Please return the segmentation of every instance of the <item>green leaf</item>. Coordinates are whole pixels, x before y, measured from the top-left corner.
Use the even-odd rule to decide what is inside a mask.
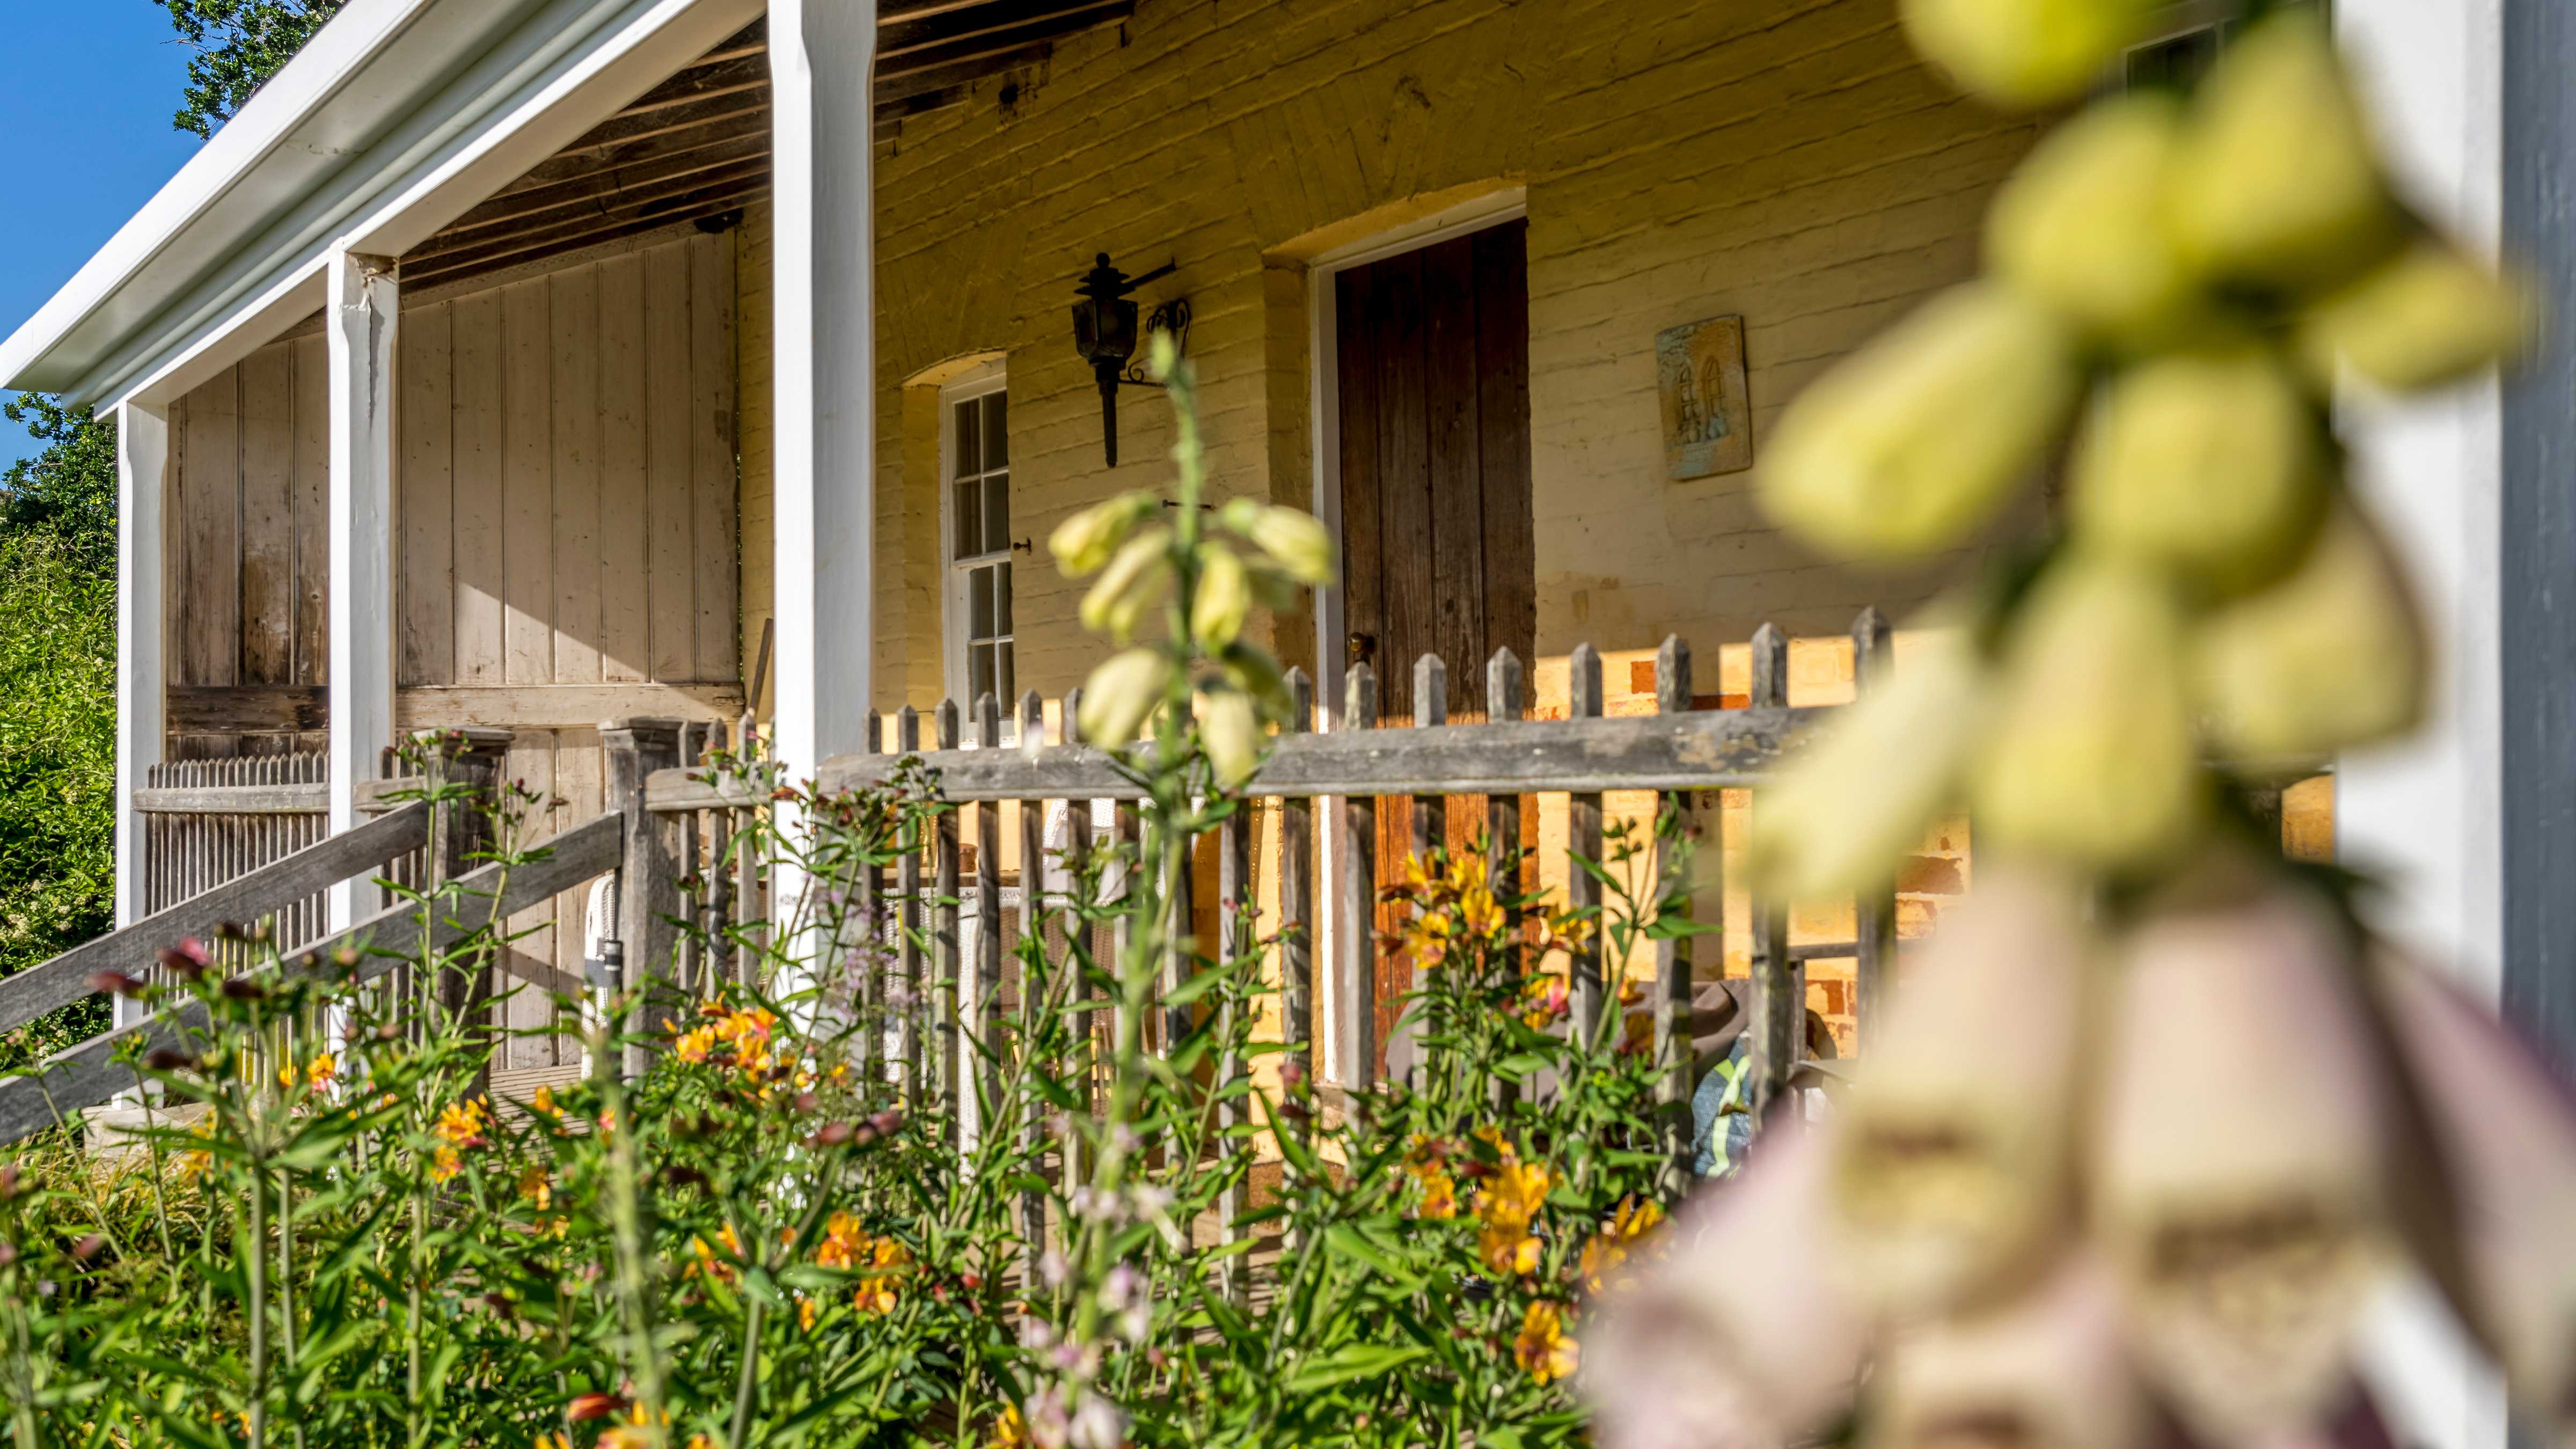
[[[1430,1356],[1425,1348],[1353,1343],[1298,1365],[1286,1377],[1283,1386],[1289,1393],[1308,1393],[1365,1378],[1380,1376]]]

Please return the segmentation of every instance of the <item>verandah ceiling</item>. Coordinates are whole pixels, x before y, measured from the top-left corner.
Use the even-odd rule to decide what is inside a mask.
[[[451,282],[684,222],[714,222],[767,195],[770,184],[770,94],[766,23],[760,20],[731,36],[402,257],[406,285]],[[1136,0],[880,0],[875,102],[880,135],[913,116],[964,102],[975,82],[1042,61],[1060,37],[1128,19]]]

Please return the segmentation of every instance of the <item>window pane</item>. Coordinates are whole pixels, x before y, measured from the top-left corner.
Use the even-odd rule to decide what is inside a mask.
[[[1005,716],[1016,717],[1014,702],[1017,692],[1015,677],[1015,649],[1010,643],[1005,642],[994,646],[997,660],[998,692]]]
[[[971,572],[969,582],[969,615],[968,636],[970,640],[988,640],[995,635],[992,591],[997,570],[993,568],[977,568]]]
[[[953,558],[963,558],[983,552],[981,541],[984,534],[981,505],[983,490],[978,481],[966,480],[955,484],[952,490],[954,511],[953,528]]]
[[[959,403],[955,407],[955,446],[954,469],[956,475],[961,477],[981,472],[985,466],[982,460],[982,428],[980,420],[980,398]]]
[[[994,689],[993,660],[994,646],[987,644],[971,645],[969,650],[968,687],[966,699],[960,702],[970,719],[983,694]]]
[[[995,603],[996,625],[993,632],[997,635],[1006,636],[1015,633],[1012,617],[1012,566],[1006,563],[995,566]]]
[[[983,424],[982,468],[997,469],[1007,466],[1009,460],[1007,438],[1007,394],[997,392],[980,399]]]
[[[998,473],[984,479],[984,547],[987,552],[1005,552],[1011,547],[1010,526],[1009,478],[1007,473]]]

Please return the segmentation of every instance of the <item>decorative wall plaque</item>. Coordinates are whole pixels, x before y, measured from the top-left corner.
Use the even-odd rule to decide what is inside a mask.
[[[1744,470],[1752,465],[1753,451],[1741,316],[1723,316],[1665,330],[1655,338],[1662,424],[1669,476],[1676,481]]]

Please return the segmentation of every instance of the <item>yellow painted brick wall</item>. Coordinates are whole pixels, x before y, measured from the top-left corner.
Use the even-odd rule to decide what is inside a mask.
[[[1218,490],[1306,501],[1310,475],[1303,252],[1353,233],[1350,218],[1396,214],[1409,200],[1523,185],[1530,219],[1533,444],[1541,651],[1642,646],[1678,630],[1707,655],[1770,616],[1799,634],[1839,634],[1864,601],[1901,608],[1927,592],[1927,577],[1857,577],[1816,562],[1774,533],[1751,504],[1746,474],[1670,483],[1660,451],[1652,341],[1659,329],[1727,312],[1744,314],[1757,455],[1785,400],[1835,357],[1973,265],[1977,221],[1990,188],[2029,144],[2035,128],[1965,103],[1910,58],[1886,0],[1760,0],[1676,6],[1616,0],[1142,0],[1131,22],[1065,41],[1042,69],[983,83],[968,104],[908,121],[879,151],[881,702],[937,694],[936,526],[935,465],[903,388],[954,359],[1000,350],[1010,364],[1017,534],[1039,538],[1066,514],[1119,488],[1160,482],[1170,435],[1157,397],[1137,390],[1122,396],[1122,468],[1101,466],[1097,395],[1071,344],[1068,311],[1076,278],[1099,250],[1133,271],[1177,260],[1180,271],[1142,296],[1192,299]],[[1078,681],[1097,651],[1071,623],[1074,591],[1040,563],[1019,573],[1020,678],[1052,694]]]

